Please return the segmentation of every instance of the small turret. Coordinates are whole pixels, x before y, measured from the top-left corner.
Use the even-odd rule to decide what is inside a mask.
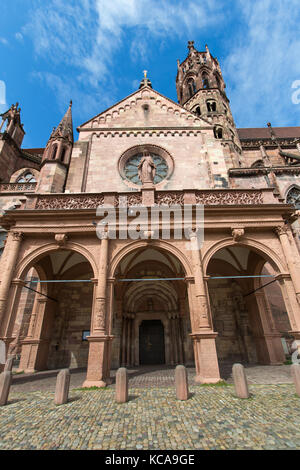
[[[19,108],[19,103],[16,103],[16,105],[13,104],[9,110],[4,113],[0,115],[2,118],[2,122],[0,126],[0,133],[4,128],[6,133],[12,138],[20,149],[25,134],[21,120],[21,108]]]
[[[51,134],[45,149],[42,160],[42,166],[37,191],[40,192],[63,192],[67,174],[67,170],[70,162],[74,139],[73,134],[72,109],[72,101],[71,101],[68,109],[57,128],[54,127]]]
[[[72,147],[74,141],[73,134],[72,109],[72,101],[71,101],[68,109],[57,128],[53,128],[52,132],[44,152],[43,158],[43,162],[46,160],[55,160],[67,164],[69,163]]]

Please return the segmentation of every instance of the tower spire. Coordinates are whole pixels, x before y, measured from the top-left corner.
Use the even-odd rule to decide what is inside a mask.
[[[73,131],[72,110],[72,101],[71,99],[68,109],[65,114],[60,123],[57,127],[55,131],[51,134],[51,139],[56,138],[61,138],[69,140],[72,144],[74,139],[73,135]]]

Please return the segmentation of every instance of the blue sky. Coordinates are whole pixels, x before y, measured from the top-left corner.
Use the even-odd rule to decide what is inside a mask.
[[[177,102],[175,84],[177,59],[184,60],[187,54],[187,40],[194,40],[197,50],[203,50],[207,42],[213,55],[219,59],[227,86],[227,90],[237,127],[264,127],[269,120],[275,126],[300,126],[300,104],[292,103],[293,83],[300,78],[300,0],[73,0],[0,0],[0,80],[6,85],[6,104],[0,92],[0,113],[17,101],[20,103],[25,132],[24,147],[44,147],[53,127],[57,125],[68,106],[69,100],[73,99],[73,115],[75,127],[97,114],[137,89],[144,69],[148,70],[154,89]]]

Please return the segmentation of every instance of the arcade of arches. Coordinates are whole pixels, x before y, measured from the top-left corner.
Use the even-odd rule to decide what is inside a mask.
[[[53,249],[30,261],[17,280],[13,281],[9,302],[10,315],[2,322],[1,336],[10,345],[11,351],[15,346],[20,356],[19,370],[27,372],[68,367],[87,367],[87,378],[85,385],[104,385],[109,383],[109,372],[111,368],[156,364],[184,364],[196,367],[196,380],[202,382],[214,382],[220,379],[219,366],[222,362],[235,362],[271,364],[280,364],[285,361],[286,345],[294,339],[289,332],[297,330],[292,303],[288,298],[292,288],[291,279],[281,274],[277,265],[263,253],[248,245],[233,243],[217,250],[203,261],[199,250],[191,250],[187,258],[183,252],[181,258],[159,243],[137,243],[133,248],[114,258],[114,269],[110,270],[108,239],[102,238],[98,273],[85,256],[69,247]],[[193,270],[188,272],[182,260],[188,260]],[[244,277],[261,274],[270,276],[265,278]],[[275,281],[266,288],[259,288],[271,280]]]

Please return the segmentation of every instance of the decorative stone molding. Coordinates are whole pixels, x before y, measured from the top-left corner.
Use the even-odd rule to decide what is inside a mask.
[[[139,191],[139,193],[128,194],[124,196],[119,196],[119,204],[117,204],[117,206],[122,207],[129,206],[127,207],[134,206],[138,206],[142,204],[142,195]]]
[[[196,191],[196,200],[197,204],[210,205],[254,205],[263,204],[263,193],[259,190],[255,191],[249,191],[245,190],[241,191],[227,191]]]
[[[67,196],[63,195],[59,196],[40,196],[39,195],[35,209],[45,210],[66,209],[95,209],[100,206],[104,204],[104,194],[98,195],[77,195]]]
[[[3,183],[1,184],[0,185],[0,192],[22,192],[20,193],[27,192],[34,192],[36,187],[37,183]]]
[[[102,298],[96,298],[95,313],[95,329],[105,330],[105,308],[106,300]]]
[[[65,233],[61,233],[59,234],[55,234],[55,240],[58,246],[61,247],[65,246],[68,239],[68,237]]]
[[[242,228],[233,228],[232,231],[232,235],[234,242],[239,242],[244,235],[245,234],[245,230]]]
[[[156,193],[155,196],[155,204],[159,206],[164,205],[168,206],[175,205],[183,205],[184,203],[184,193],[182,192],[172,192],[168,193]]]
[[[248,190],[240,189],[220,189],[183,191],[160,191],[156,189],[155,194],[154,202],[156,206],[164,206],[179,205],[183,206],[188,198],[188,204],[202,204],[206,206],[234,206],[250,205],[255,206],[265,204],[277,204],[281,202],[274,197],[273,191],[252,189]],[[69,210],[92,209],[96,210],[98,206],[121,207],[139,206],[144,204],[143,199],[142,191],[124,193],[76,194],[60,194],[28,195],[26,201],[25,209],[50,210]]]

